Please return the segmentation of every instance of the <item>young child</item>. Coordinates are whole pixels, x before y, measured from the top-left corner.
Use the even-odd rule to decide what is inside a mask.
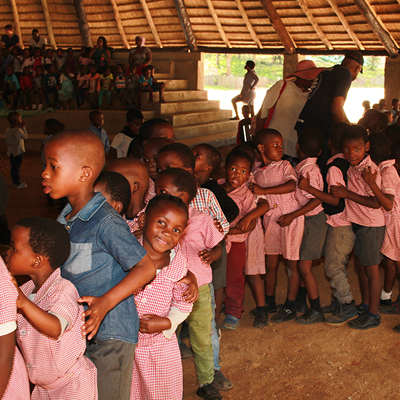
[[[140,75],[139,80],[139,87],[137,91],[137,105],[140,110],[142,107],[142,92],[148,92],[149,94],[149,98],[148,103],[152,103],[154,102],[153,97],[153,90],[152,86],[153,84],[151,74],[149,67],[150,66],[146,66],[142,71],[142,75]]]
[[[31,72],[33,63],[34,62],[33,57],[30,56],[30,53],[29,48],[25,48],[22,52],[21,63],[20,67],[21,73],[25,67],[27,67],[29,68],[29,72]]]
[[[0,256],[0,352],[0,398],[3,400],[26,400],[30,398],[29,382],[25,362],[19,350],[16,345],[17,313],[17,308],[18,292],[12,281],[10,274],[7,269],[2,258]]]
[[[114,77],[114,83],[115,89],[113,95],[116,93],[120,101],[122,108],[124,108],[125,104],[125,90],[126,86],[125,75],[123,69],[124,68],[122,64],[118,64],[116,67]]]
[[[199,298],[193,305],[193,309],[187,320],[189,327],[189,334],[194,355],[197,376],[199,387],[196,392],[197,396],[205,398],[218,400],[222,398],[213,384],[215,375],[214,371],[213,348],[211,336],[213,316],[211,303],[212,273],[210,264],[221,256],[221,247],[220,243],[224,236],[215,226],[213,220],[205,213],[189,207],[189,222],[186,228],[181,246],[184,255],[188,263],[188,269],[196,276],[199,289]],[[159,173],[156,183],[156,194],[169,194],[181,198],[188,207],[196,194],[197,190],[194,176],[182,169],[173,167]]]
[[[44,63],[46,69],[47,65],[55,65],[55,56],[53,50],[49,48],[50,49],[46,49]]]
[[[39,103],[38,104],[34,104],[32,105],[32,109],[36,109],[41,110],[43,109],[43,104],[44,84],[43,67],[41,66],[37,66],[35,70],[36,74],[33,78],[33,95],[37,94],[39,99]]]
[[[104,117],[102,112],[100,111],[94,110],[89,113],[89,118],[92,124],[88,129],[88,130],[93,132],[94,133],[100,138],[102,142],[104,147],[105,153],[107,155],[110,148],[109,140],[108,135],[104,128],[103,129],[104,121]]]
[[[67,228],[71,243],[71,253],[69,258],[61,267],[61,275],[75,285],[81,297],[78,302],[88,304],[89,308],[85,311],[84,316],[89,318],[84,324],[82,331],[89,341],[86,354],[97,367],[99,398],[125,399],[129,398],[134,350],[137,339],[139,323],[133,293],[152,279],[155,275],[155,266],[128,228],[121,216],[108,204],[103,196],[93,190],[94,183],[103,168],[105,160],[104,148],[101,141],[94,133],[87,131],[65,131],[53,136],[45,146],[46,170],[42,173],[44,192],[54,199],[67,197],[69,202],[57,219]]]
[[[70,110],[71,102],[75,98],[74,94],[75,89],[74,86],[73,81],[75,78],[73,74],[69,71],[69,67],[65,64],[62,68],[62,73],[60,76],[60,89],[58,93],[59,99],[61,101],[61,105],[60,109]]]
[[[22,100],[21,109],[31,109],[33,100],[32,97],[33,83],[33,79],[29,67],[25,66],[23,69],[23,73],[20,78],[20,82],[21,94]]]
[[[250,131],[251,125],[252,120],[250,116],[251,112],[251,107],[246,104],[242,106],[242,111],[243,119],[239,121],[238,127],[237,138],[236,143],[237,141],[237,145],[247,143],[245,142],[249,142],[253,139],[252,138]]]
[[[75,95],[77,106],[76,110],[77,109],[82,110],[84,109],[84,105],[86,93],[88,89],[88,75],[86,71],[86,66],[80,64],[79,68],[79,72],[76,78],[76,81],[78,85],[76,89]]]
[[[82,47],[81,50],[80,55],[78,59],[78,65],[82,65],[87,67],[89,65],[92,63],[92,59],[89,57],[88,56],[88,48],[86,47]]]
[[[74,50],[72,48],[68,48],[67,50],[67,54],[66,58],[65,63],[68,67],[70,73],[71,73],[75,76],[77,73],[76,69],[77,65],[77,60],[74,54]]]
[[[11,179],[14,187],[20,189],[27,188],[26,184],[20,181],[20,169],[25,148],[24,141],[29,137],[25,127],[25,123],[22,119],[21,115],[17,112],[10,112],[7,117],[10,127],[6,129],[5,136],[7,151],[7,155],[10,159],[11,168],[10,171]]]
[[[34,53],[33,60],[31,68],[33,75],[37,74],[36,73],[36,68],[39,66],[43,66],[44,62],[44,58],[42,56],[42,50],[39,48],[35,48]]]
[[[188,218],[188,208],[180,198],[168,195],[160,195],[150,201],[145,213],[141,215],[140,220],[143,235],[141,239],[143,246],[156,265],[158,275],[147,285],[135,292],[135,296],[140,322],[138,346],[136,350],[133,371],[131,395],[131,400],[160,399],[182,400],[183,384],[182,366],[179,348],[175,332],[180,323],[187,318],[192,309],[192,305],[185,300],[183,295],[187,285],[179,284],[179,280],[187,274],[188,268],[187,262],[178,244],[186,226]]]
[[[158,175],[157,166],[157,158],[160,151],[163,147],[174,142],[170,139],[162,137],[159,137],[149,140],[144,147],[143,154],[141,158],[142,162],[144,163],[148,170],[150,178],[154,181],[156,180]]]
[[[296,199],[295,194],[297,175],[295,171],[288,161],[282,160],[283,152],[283,137],[278,131],[271,129],[263,129],[254,136],[254,144],[262,158],[262,162],[256,169],[253,177],[254,181],[249,184],[250,190],[257,196],[264,198],[268,201],[270,209],[263,217],[266,262],[265,292],[266,306],[268,313],[277,313],[271,317],[271,322],[284,322],[295,318],[300,307],[295,305],[298,292],[300,277],[298,272],[297,265],[299,259],[301,242],[304,229],[304,216],[296,217],[289,226],[281,227],[278,223],[281,217],[298,209],[299,205]],[[277,270],[280,254],[286,261],[286,266],[288,270],[288,288],[286,300],[282,309],[277,312],[275,297],[277,278]]]
[[[97,109],[98,107],[98,94],[100,90],[100,75],[97,71],[97,67],[96,65],[92,65],[87,68],[90,68],[90,72],[88,76],[88,92],[87,90],[86,96],[90,104],[92,110],[93,109]]]
[[[13,66],[9,65],[6,69],[6,74],[4,78],[2,97],[4,101],[7,105],[9,109],[17,110],[18,103],[20,96],[20,85],[16,76],[13,72]],[[10,94],[12,96],[13,101],[12,106],[9,99]]]
[[[358,125],[351,125],[342,133],[342,148],[345,159],[349,162],[348,179],[347,187],[339,185],[331,186],[331,192],[335,197],[346,198],[344,215],[347,220],[352,223],[353,230],[356,236],[354,246],[355,263],[358,270],[362,297],[361,312],[357,318],[348,322],[349,326],[355,329],[364,330],[380,326],[380,317],[378,313],[381,286],[379,272],[379,265],[382,259],[381,249],[385,233],[385,226],[384,216],[379,201],[362,177],[363,171],[369,168],[374,175],[377,186],[381,188],[381,176],[377,166],[366,153],[369,151],[370,146],[366,129]]]
[[[153,92],[159,92],[159,102],[161,103],[165,103],[164,95],[166,84],[165,82],[158,82],[158,80],[154,78],[155,68],[154,66],[150,65],[148,65],[149,71],[150,69],[150,74],[152,81],[152,85],[151,85]]]
[[[55,62],[56,69],[60,72],[65,63],[66,59],[65,54],[64,56],[64,51],[62,48],[58,48],[56,51],[56,55],[54,60]]]
[[[58,107],[58,93],[59,75],[54,65],[49,63],[46,67],[47,74],[46,72],[43,79],[44,87],[44,96],[48,107]],[[50,102],[49,98],[49,94],[53,94],[54,98],[53,102]]]
[[[19,221],[11,233],[11,246],[7,254],[7,263],[11,275],[28,275],[32,279],[18,289],[17,307],[19,308],[17,339],[27,365],[29,378],[35,386],[31,398],[81,398],[97,400],[97,375],[95,365],[83,355],[87,346],[81,332],[83,307],[77,303],[79,295],[73,284],[65,279],[61,278],[59,266],[68,259],[70,252],[70,245],[68,233],[60,223],[50,219],[38,217],[30,217]]]
[[[111,72],[110,67],[106,66],[105,66],[103,70],[103,72],[100,76],[100,86],[101,88],[99,92],[98,102],[99,108],[100,110],[103,106],[103,97],[106,93],[107,99],[108,108],[113,109],[111,102],[111,96],[113,91],[114,83],[114,78]]]

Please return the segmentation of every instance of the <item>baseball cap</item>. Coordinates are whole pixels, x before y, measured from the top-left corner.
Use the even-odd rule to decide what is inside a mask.
[[[345,58],[349,58],[355,61],[363,67],[364,64],[364,59],[362,53],[358,51],[352,50],[354,51],[349,51],[345,53]],[[363,68],[361,69],[361,73],[363,72]]]

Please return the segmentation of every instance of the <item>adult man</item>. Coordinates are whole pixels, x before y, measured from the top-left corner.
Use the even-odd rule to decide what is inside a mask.
[[[14,34],[12,25],[9,24],[4,27],[5,33],[5,34],[1,36],[0,47],[5,47],[11,51],[15,46],[20,46],[20,39],[18,35]]]
[[[338,122],[348,122],[348,120],[343,107],[352,81],[354,81],[362,70],[364,61],[361,53],[357,51],[348,51],[341,64],[325,70],[318,75],[313,85],[314,87],[299,117],[299,121],[295,128],[299,134],[305,128],[316,128],[320,130],[324,133],[325,143],[320,165],[324,165],[329,156],[327,147],[329,132],[332,125]]]
[[[29,43],[29,47],[32,54],[35,48],[40,48],[44,55],[44,53],[46,49],[47,41],[45,37],[40,37],[38,29],[33,29],[32,32],[32,38],[30,38]]]

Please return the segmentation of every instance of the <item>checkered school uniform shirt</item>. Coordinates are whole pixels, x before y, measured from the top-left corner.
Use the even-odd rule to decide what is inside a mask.
[[[323,191],[324,185],[323,179],[319,167],[316,163],[318,158],[314,157],[309,157],[302,161],[296,166],[295,170],[298,178],[302,176],[309,179],[311,186],[319,190]],[[295,196],[301,208],[302,207],[307,204],[310,200],[316,198],[308,192],[301,190],[296,184]],[[313,216],[319,214],[323,209],[322,203],[304,215],[306,217]]]
[[[346,220],[359,225],[369,227],[379,227],[385,225],[384,216],[381,208],[375,209],[364,206],[345,198],[345,206],[344,215]],[[372,172],[377,172],[376,181],[378,187],[381,188],[381,175],[377,166],[371,159],[368,154],[358,165],[349,167],[348,174],[348,184],[347,186],[349,190],[363,196],[374,196],[374,194],[369,186],[362,177],[362,171],[368,167],[371,167]]]
[[[156,192],[155,185],[154,181],[150,178],[149,177],[149,182],[147,190],[144,196],[144,203],[147,205],[152,198],[156,196]]]
[[[144,213],[145,213],[147,207],[147,203],[146,206],[131,220],[127,219],[125,214],[123,217],[129,227],[132,234],[137,231],[140,230],[139,223],[139,217]]]
[[[207,189],[203,188],[198,188],[197,193],[195,197],[189,205],[199,211],[202,211],[210,215],[212,219],[215,219],[219,221],[221,225],[225,235],[229,232],[229,228],[230,226],[220,206],[218,201],[215,196],[214,193]]]
[[[0,256],[0,330],[5,327],[5,335],[15,331],[17,327],[17,310],[16,303],[18,296],[18,292],[11,280],[11,277],[6,267],[2,258]],[[27,372],[24,360],[18,348],[15,345],[15,350],[12,369],[8,384],[4,394],[3,395],[2,400],[26,400],[30,398],[29,384]]]

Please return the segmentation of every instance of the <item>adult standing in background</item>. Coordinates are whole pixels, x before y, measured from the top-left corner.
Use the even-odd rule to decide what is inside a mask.
[[[98,37],[96,46],[89,52],[88,57],[93,59],[94,63],[98,68],[98,72],[102,74],[104,67],[108,65],[111,61],[111,54],[108,48],[108,46],[106,38],[102,36]]]
[[[11,51],[14,47],[20,47],[20,39],[18,35],[14,34],[12,25],[9,24],[4,27],[5,33],[1,38],[0,45],[1,47],[5,47]]]
[[[41,37],[39,33],[38,29],[33,29],[32,32],[32,38],[30,38],[29,43],[29,47],[32,55],[33,53],[35,48],[40,48],[42,51],[42,55],[46,54],[45,53],[47,43],[47,39],[45,37]]]
[[[140,76],[142,73],[142,69],[151,63],[152,57],[151,50],[147,47],[144,46],[145,42],[145,38],[142,36],[136,36],[135,40],[137,47],[130,50],[129,59],[129,63],[134,69],[134,73]]]

